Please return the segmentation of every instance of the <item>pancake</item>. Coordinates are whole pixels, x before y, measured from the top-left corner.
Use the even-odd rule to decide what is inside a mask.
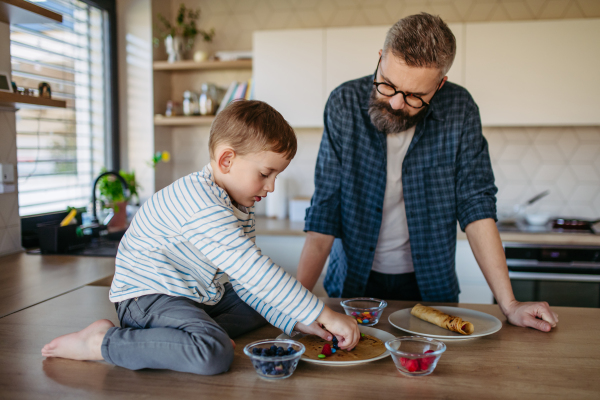
[[[364,335],[352,351],[348,351],[340,349],[333,354],[323,359],[319,359],[318,356],[322,351],[324,345],[329,343],[331,347],[331,342],[326,341],[318,336],[314,335],[308,335],[298,340],[307,348],[303,356],[305,356],[311,359],[322,361],[354,361],[365,360],[373,358],[383,354],[386,350],[384,343],[381,340],[369,335]]]

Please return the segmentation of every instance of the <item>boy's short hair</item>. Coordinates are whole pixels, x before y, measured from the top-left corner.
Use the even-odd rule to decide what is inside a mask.
[[[295,156],[297,149],[297,142],[295,134],[292,128],[279,112],[265,102],[254,100],[237,100],[230,104],[215,117],[210,130],[209,147],[211,159],[215,159],[215,151],[218,145],[225,143],[230,146],[239,155],[263,151],[270,151],[284,155],[286,159],[290,160]]]

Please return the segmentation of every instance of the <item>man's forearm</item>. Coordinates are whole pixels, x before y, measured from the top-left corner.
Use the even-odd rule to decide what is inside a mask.
[[[312,291],[321,273],[334,241],[334,236],[308,231],[305,243],[303,248],[298,266],[297,275],[297,279],[303,286]]]
[[[515,300],[508,274],[508,270],[501,240],[496,225],[492,219],[484,219],[473,222],[466,227],[465,231],[474,255],[486,279],[486,280],[502,310],[506,313],[507,307]]]

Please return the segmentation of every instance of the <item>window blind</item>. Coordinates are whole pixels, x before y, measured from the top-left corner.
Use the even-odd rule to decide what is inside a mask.
[[[67,100],[67,109],[25,105],[20,106],[16,121],[19,194],[19,210],[21,216],[25,216],[63,210],[68,206],[77,207],[85,206],[91,198],[91,186],[107,160],[107,137],[110,126],[108,117],[107,96],[108,65],[107,52],[107,16],[105,11],[80,1],[68,0],[49,0],[39,4],[63,15],[63,23],[10,25],[12,76],[18,87],[37,89],[40,82],[50,83],[53,98]]]

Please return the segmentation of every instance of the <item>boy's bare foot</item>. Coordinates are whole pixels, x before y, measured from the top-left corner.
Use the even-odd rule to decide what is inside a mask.
[[[230,340],[232,344],[234,349],[236,348],[236,346],[235,342],[231,339]]]
[[[107,319],[97,321],[80,331],[58,337],[53,340],[44,346],[41,352],[44,357],[57,357],[78,360],[103,360],[101,353],[101,345],[106,332],[115,325]]]

